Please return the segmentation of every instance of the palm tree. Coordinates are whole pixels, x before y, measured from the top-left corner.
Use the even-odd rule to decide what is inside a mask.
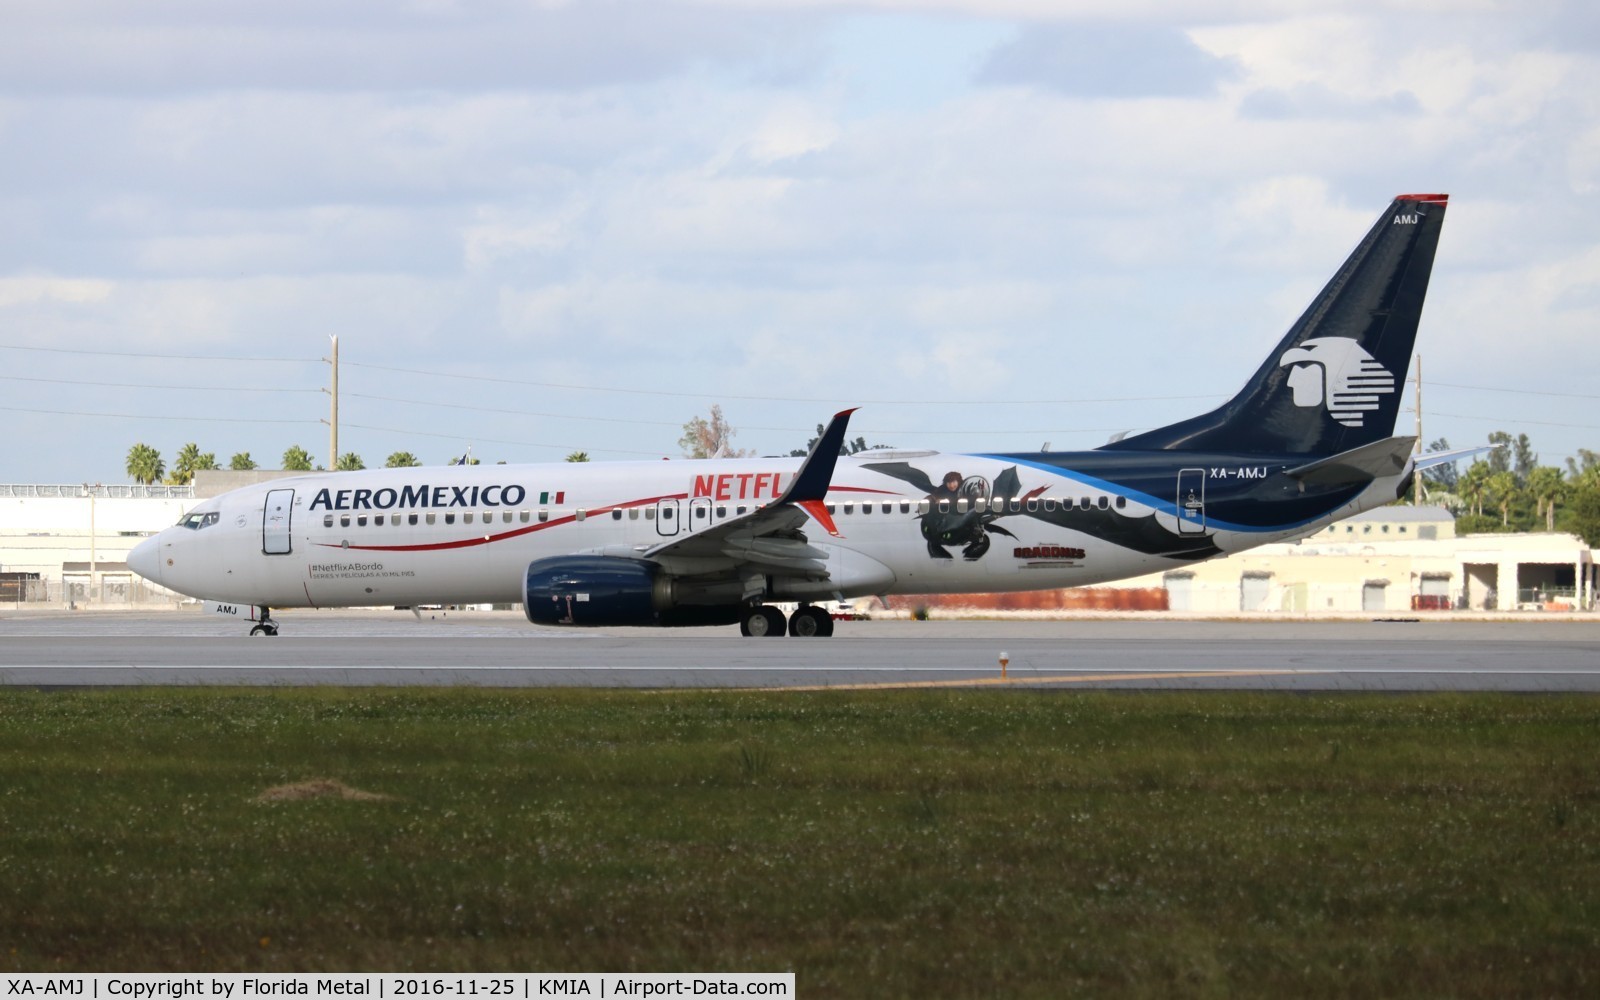
[[[573,452],[566,456],[565,461],[569,463],[586,463],[590,461],[588,453],[582,450]]]
[[[1528,475],[1526,488],[1535,500],[1538,513],[1543,513],[1546,520],[1546,531],[1554,532],[1554,510],[1557,502],[1565,499],[1567,484],[1560,469],[1550,466],[1540,466],[1533,469]]]
[[[258,468],[257,464],[251,457],[249,452],[242,452],[234,454],[230,461],[230,469],[236,471],[250,471]]]
[[[398,451],[391,454],[386,461],[385,468],[400,468],[421,466],[421,461],[408,451]]]
[[[131,447],[126,460],[126,472],[137,484],[146,485],[158,482],[165,475],[165,466],[158,451],[152,447],[140,442]]]
[[[218,469],[214,453],[200,453],[197,443],[189,442],[181,448],[167,481],[175,485],[184,485],[192,483],[195,471]]]
[[[1502,514],[1502,526],[1507,528],[1509,519],[1509,508],[1514,499],[1519,488],[1514,472],[1508,470],[1492,473],[1485,482],[1485,492]]]
[[[337,466],[337,471],[355,471],[362,470],[366,468],[363,461],[358,454],[351,452],[347,452],[339,458]]]
[[[312,465],[311,455],[297,443],[289,447],[282,456],[282,469],[290,471],[312,471]]]
[[[1488,463],[1482,460],[1474,462],[1458,480],[1457,491],[1469,504],[1473,513],[1481,517],[1487,482],[1491,474],[1491,469]]]

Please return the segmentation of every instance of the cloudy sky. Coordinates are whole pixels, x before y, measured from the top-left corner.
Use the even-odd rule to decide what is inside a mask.
[[[223,461],[243,450],[269,468],[295,443],[326,464],[330,334],[340,337],[341,446],[374,466],[399,449],[438,464],[469,449],[483,461],[552,461],[580,448],[599,460],[677,455],[682,423],[720,403],[743,448],[785,454],[839,407],[860,405],[853,429],[873,443],[961,450],[1084,448],[1208,408],[1237,389],[1396,192],[1443,191],[1453,196],[1422,327],[1425,435],[1466,447],[1497,429],[1526,433],[1549,464],[1600,442],[1600,8],[1578,0],[1357,0],[1323,5],[1275,0],[871,0],[279,1],[3,0],[0,28],[0,481],[28,483],[124,482],[128,447],[144,441],[171,460],[191,440]]]

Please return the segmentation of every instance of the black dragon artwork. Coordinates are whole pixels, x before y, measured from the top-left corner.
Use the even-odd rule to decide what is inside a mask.
[[[1025,503],[1047,492],[1048,486],[1024,490],[1017,466],[1006,467],[990,485],[982,476],[965,476],[958,471],[951,471],[936,485],[926,472],[904,462],[867,463],[864,468],[898,479],[923,492],[931,502],[929,511],[917,516],[931,558],[954,559],[950,549],[960,546],[963,559],[977,560],[990,550],[992,534],[1015,539],[1015,533],[997,523],[1001,518],[1026,517],[1102,539],[1134,551],[1184,560],[1208,558],[1221,552],[1210,535],[1179,535],[1159,525],[1153,513],[1131,517],[1118,510],[1059,505],[1047,511],[1042,504],[1028,511]],[[1009,510],[975,509],[973,501],[993,497],[1010,499]],[[955,501],[968,500],[963,511]],[[950,501],[942,510],[938,501]]]

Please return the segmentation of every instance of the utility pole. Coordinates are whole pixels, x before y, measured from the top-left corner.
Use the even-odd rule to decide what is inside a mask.
[[[1416,419],[1416,432],[1415,453],[1417,460],[1423,455],[1423,420],[1422,397],[1422,364],[1420,354],[1415,357],[1416,365],[1415,411]],[[1423,478],[1421,472],[1417,472],[1414,477],[1414,498],[1413,505],[1418,507],[1422,506],[1423,492]]]
[[[330,335],[331,345],[331,358],[324,358],[331,364],[331,408],[328,422],[330,427],[330,457],[328,471],[337,471],[339,458],[338,444],[339,352],[338,335]]]

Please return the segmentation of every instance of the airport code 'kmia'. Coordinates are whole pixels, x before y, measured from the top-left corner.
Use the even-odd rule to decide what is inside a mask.
[[[7,976],[6,997],[28,998],[64,997],[87,1000],[181,1000],[192,996],[216,1000],[258,1000],[269,997],[305,997],[309,1000],[353,996],[383,999],[406,997],[478,997],[520,1000],[542,996],[610,998],[729,996],[794,997],[794,973],[788,973],[540,974],[522,975],[404,976],[369,974],[324,975],[231,973],[210,975],[117,974],[103,973],[72,975],[23,974]]]

